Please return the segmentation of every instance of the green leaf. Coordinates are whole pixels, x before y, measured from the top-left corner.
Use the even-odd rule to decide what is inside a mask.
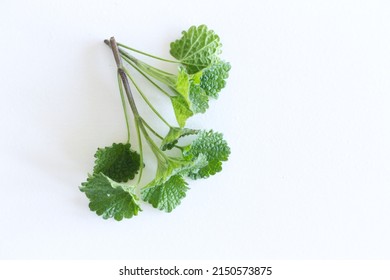
[[[191,172],[189,172],[188,171],[187,176],[195,180],[198,179],[203,178],[207,178],[212,175],[214,175],[219,172],[222,171],[222,162],[217,159],[211,159],[207,161],[207,164],[203,166],[203,167],[196,170],[191,170]]]
[[[184,101],[189,105],[185,107],[194,113],[204,113],[208,108],[208,97],[204,89],[200,85],[202,72],[199,72],[193,75],[189,75],[184,68],[181,67],[180,66],[175,91],[184,99],[179,99],[182,106],[184,106]]]
[[[230,63],[223,61],[218,61],[202,71],[202,75],[200,79],[200,87],[204,89],[207,95],[208,96],[214,98],[218,98],[218,93],[225,87],[226,83],[226,79],[228,78],[231,67]]]
[[[125,144],[121,143],[117,144],[115,142],[112,146],[103,148],[99,148],[95,154],[95,161],[94,174],[102,173],[114,180],[118,182],[125,182],[129,180],[134,178],[140,167],[140,155],[136,152],[132,150],[129,143]]]
[[[203,74],[203,73],[204,72],[200,71],[196,73],[192,75],[191,74],[191,78],[194,84],[199,85],[201,82],[201,78]]]
[[[206,156],[202,154],[189,158],[178,157],[160,156],[156,155],[158,161],[156,173],[155,178],[143,188],[149,188],[149,187],[163,184],[173,176],[178,175],[186,175],[190,173],[197,173],[201,168],[205,167],[208,163]]]
[[[91,211],[95,211],[98,215],[103,217],[104,219],[113,218],[118,221],[122,220],[124,218],[130,218],[137,215],[139,211],[142,211],[139,205],[137,196],[134,193],[134,187],[115,182],[101,172],[92,176],[87,179],[87,182],[82,183],[80,190],[86,194],[90,201],[89,206]]]
[[[223,138],[223,136],[221,133],[213,132],[212,130],[208,131],[202,130],[197,135],[197,137],[190,145],[185,147],[183,154],[184,158],[188,159],[192,159],[197,157],[202,154],[207,158],[208,164],[204,166],[197,171],[192,171],[188,173],[188,176],[194,179],[202,178],[206,178],[219,172],[222,170],[222,161],[227,161],[230,154],[230,149],[227,143]]]
[[[202,171],[201,170],[209,165],[209,163],[207,159],[207,156],[201,153],[196,157],[192,157],[191,162],[191,164],[186,165],[181,168],[177,173],[182,175],[184,176],[188,176],[191,174],[197,174]]]
[[[141,195],[143,200],[150,203],[155,208],[166,211],[166,212],[170,212],[180,204],[182,199],[186,196],[186,192],[189,188],[181,175],[173,175],[168,180],[161,184],[151,185],[146,188],[142,190]]]
[[[187,102],[189,105],[189,98],[190,82],[190,78],[188,74],[184,68],[180,66],[178,74],[175,88],[176,90]]]
[[[180,173],[184,170],[192,170],[191,167],[194,163],[193,161],[189,159],[185,159],[181,157],[169,157],[167,156],[163,158],[158,158],[157,169],[155,179],[151,182],[155,182],[153,183],[148,183],[153,185],[162,183],[169,179],[170,177]]]
[[[187,128],[171,127],[168,133],[162,141],[161,146],[161,150],[169,150],[173,148],[177,143],[179,138],[189,135],[197,134],[197,130],[189,129]]]
[[[171,43],[170,50],[171,55],[180,61],[187,69],[189,74],[193,74],[209,66],[216,61],[217,57],[220,52],[221,45],[219,37],[214,31],[210,30],[204,24],[197,27],[195,26],[190,27],[188,31],[183,31],[181,38]]]
[[[193,113],[189,107],[187,102],[186,101],[182,96],[178,95],[170,97],[174,111],[176,118],[177,121],[180,127],[184,127],[187,119],[192,116],[193,116]]]
[[[196,85],[195,83],[191,83],[190,88],[189,98],[191,102],[191,110],[195,113],[204,113],[209,107],[208,102],[209,100],[207,95],[205,91],[199,86],[201,85]]]

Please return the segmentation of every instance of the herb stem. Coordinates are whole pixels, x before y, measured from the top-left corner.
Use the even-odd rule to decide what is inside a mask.
[[[118,46],[122,47],[129,50],[139,53],[143,55],[148,56],[152,58],[167,62],[172,63],[180,63],[180,62],[172,60],[165,59],[157,56],[153,55],[147,53],[130,47],[120,43],[118,43]]]
[[[141,118],[140,117],[139,126],[144,136],[152,151],[156,157],[159,163],[160,162],[166,162],[169,160],[166,154],[163,152],[161,150],[156,144],[150,136],[146,130],[145,125],[144,127],[145,121]]]
[[[127,52],[121,49],[119,49],[119,51],[121,55],[126,57],[134,63],[140,67],[142,67],[146,69],[150,72],[158,73],[159,75],[163,75],[171,77],[173,77],[174,79],[175,75],[171,73],[170,73],[154,67],[138,59],[131,55]]]
[[[120,77],[131,108],[134,114],[135,122],[142,132],[145,138],[153,152],[157,158],[159,162],[164,162],[168,161],[168,157],[159,148],[156,144],[151,138],[147,132],[144,126],[144,122],[139,114],[134,100],[126,73],[124,69],[118,47],[114,37],[111,37],[109,42],[117,65],[118,70],[118,74]],[[105,41],[106,45],[108,43]]]
[[[110,45],[117,65],[118,73],[122,81],[124,89],[135,118],[140,120],[140,116],[137,109],[131,90],[122,62],[121,57],[119,53],[118,47],[114,37],[110,37]]]
[[[124,113],[126,122],[127,134],[127,143],[131,142],[130,141],[130,132],[129,119],[128,115],[127,106],[125,101],[125,97],[124,95],[122,82],[120,77],[118,73],[118,84],[120,92],[121,100]]]
[[[161,115],[154,107],[143,93],[142,91],[137,84],[127,69],[124,69],[124,71],[129,79],[131,80],[133,84],[136,88],[138,92],[139,92],[141,96],[150,108],[162,122],[163,122],[170,128],[172,127]]]
[[[143,124],[147,127],[145,128],[148,128],[149,132],[150,131],[156,136],[162,140],[163,140],[163,137],[152,128],[143,118],[142,120]]]
[[[138,141],[140,152],[140,169],[138,178],[137,183],[138,184],[140,183],[143,173],[144,166],[143,153],[143,149],[141,135],[139,124],[139,122],[135,121],[135,125],[137,134]]]
[[[132,65],[136,65],[144,74],[147,74],[160,81],[169,86],[174,88],[176,84],[177,76],[171,73],[161,70],[139,60],[125,51],[121,49],[118,49],[121,56],[125,61]],[[110,46],[110,44],[108,40],[104,40],[104,43]],[[161,88],[158,89],[162,90]],[[132,63],[129,62],[131,61]]]
[[[162,88],[145,74],[138,66],[136,66],[134,62],[130,60],[127,56],[122,55],[122,58],[136,70],[145,78],[158,89],[165,95],[170,98],[172,96],[169,93]]]

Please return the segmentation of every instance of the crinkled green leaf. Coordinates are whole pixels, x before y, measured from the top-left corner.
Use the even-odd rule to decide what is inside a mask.
[[[197,130],[189,129],[187,128],[171,127],[168,133],[162,141],[161,146],[162,151],[172,149],[177,143],[179,138],[189,135],[197,134]]]
[[[180,204],[182,199],[186,196],[186,192],[188,189],[187,184],[181,175],[173,175],[166,181],[160,184],[151,185],[146,188],[142,190],[141,195],[143,200],[150,203],[155,208],[166,211],[166,212],[170,212]]]
[[[189,98],[191,102],[191,110],[195,113],[204,113],[209,107],[208,102],[209,100],[207,95],[203,88],[199,87],[201,86],[193,83],[191,83],[190,88]]]
[[[200,87],[203,88],[208,96],[214,98],[218,98],[218,93],[225,87],[226,83],[226,79],[228,78],[231,67],[230,63],[223,61],[218,61],[202,71],[202,75],[200,79]]]
[[[191,164],[183,166],[180,170],[177,171],[177,173],[182,175],[184,176],[188,176],[191,174],[197,174],[202,171],[201,170],[209,165],[209,160],[208,162],[207,156],[201,153],[197,156],[192,158],[191,160]]]
[[[138,203],[138,199],[134,192],[134,187],[126,185],[122,183],[117,183],[102,173],[100,173],[92,176],[87,179],[87,182],[82,183],[80,190],[86,194],[90,201],[89,206],[91,211],[95,211],[98,215],[103,217],[104,219],[113,218],[118,221],[122,220],[124,218],[130,218],[137,215],[139,211],[142,211]]]
[[[125,144],[121,143],[117,144],[115,142],[112,146],[103,148],[99,148],[95,154],[95,161],[94,174],[97,174],[101,172],[112,179],[118,182],[125,182],[129,180],[134,178],[140,167],[140,155],[136,152],[132,150],[129,143]]]
[[[208,164],[197,171],[192,171],[188,173],[188,176],[194,179],[202,178],[206,178],[217,173],[222,170],[222,161],[227,161],[230,153],[230,149],[227,143],[223,138],[222,134],[217,132],[201,130],[197,135],[197,137],[190,145],[185,147],[183,154],[184,158],[189,159],[195,158],[202,154],[206,156]]]
[[[187,173],[187,176],[193,179],[207,178],[210,176],[222,171],[222,162],[217,159],[211,159],[207,161],[207,164],[197,170],[191,170],[191,172]]]
[[[192,116],[193,116],[193,113],[189,107],[188,104],[184,98],[180,95],[175,95],[177,96],[172,96],[170,97],[174,111],[176,118],[177,121],[180,127],[184,127],[187,119]]]
[[[170,50],[171,55],[180,61],[187,69],[189,74],[193,74],[209,66],[216,61],[222,45],[221,45],[219,37],[214,31],[210,30],[204,24],[197,27],[195,26],[190,27],[188,31],[183,31],[181,38],[171,43]]]

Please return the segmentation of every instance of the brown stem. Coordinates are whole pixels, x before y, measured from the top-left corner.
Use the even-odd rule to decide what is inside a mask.
[[[117,44],[114,37],[111,37],[109,43],[110,46],[113,52],[114,57],[117,65],[118,73],[122,81],[126,95],[128,99],[131,108],[136,119],[140,119],[140,115],[139,114],[136,106],[134,100],[128,80],[125,72],[123,69],[122,59],[121,58]],[[108,40],[103,41],[107,44],[108,44]]]

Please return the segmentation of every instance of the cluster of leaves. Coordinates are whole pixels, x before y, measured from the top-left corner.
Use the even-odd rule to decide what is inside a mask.
[[[114,143],[112,146],[98,149],[95,155],[95,166],[92,173],[79,189],[90,199],[89,208],[106,219],[111,218],[118,220],[135,216],[141,211],[140,199],[163,211],[170,212],[178,206],[186,195],[188,188],[187,178],[194,179],[206,178],[222,170],[222,162],[228,160],[230,149],[222,134],[211,130],[190,129],[185,127],[188,118],[198,113],[204,113],[209,106],[209,99],[217,99],[220,92],[225,86],[231,64],[220,59],[221,45],[219,37],[204,25],[190,27],[188,31],[184,31],[181,38],[171,43],[170,53],[177,60],[168,60],[154,56],[115,42],[114,37],[109,41],[105,41],[112,49],[118,68],[118,80],[127,127],[128,138],[126,143]],[[136,83],[130,72],[122,63],[122,59],[130,66],[139,72],[170,99],[176,118],[178,126],[172,126],[165,120],[153,106]],[[146,103],[161,120],[169,127],[165,138],[158,133],[139,115],[127,78],[131,81]],[[154,179],[144,185],[140,184],[144,166],[142,136],[157,159],[157,169]],[[123,49],[128,49],[135,52],[178,65],[176,74],[169,73],[147,64],[128,53]],[[133,114],[139,149],[139,153],[131,148],[130,140],[129,117],[126,109],[129,104]],[[182,137],[187,137],[191,140],[190,144],[179,146]],[[152,138],[151,133],[160,139],[159,144]],[[162,89],[161,84],[166,85],[168,90]],[[172,153],[172,149],[177,149],[180,153]],[[125,103],[126,96],[130,104]],[[138,173],[138,180],[134,179]]]

